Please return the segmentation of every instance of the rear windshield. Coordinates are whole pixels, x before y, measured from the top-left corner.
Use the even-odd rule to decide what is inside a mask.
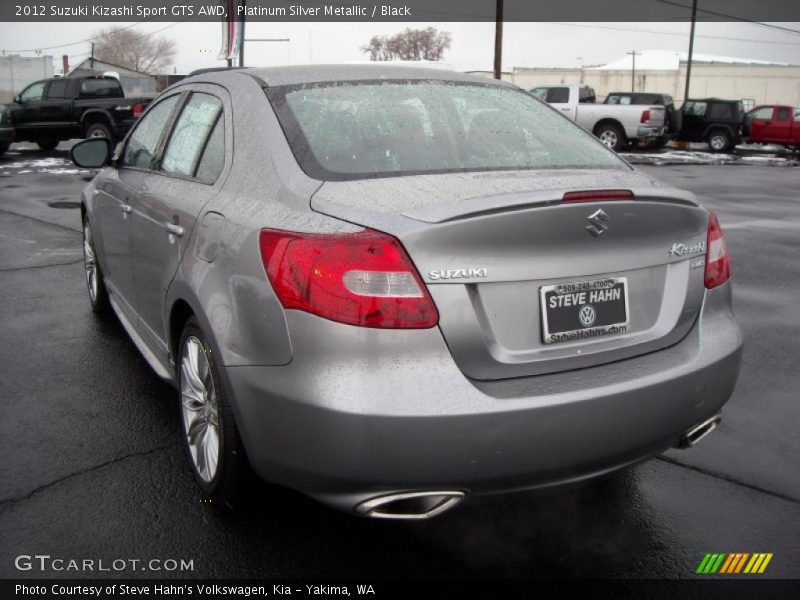
[[[298,163],[309,176],[323,180],[342,180],[433,173],[497,170],[584,168],[626,168],[622,161],[575,124],[521,90],[494,85],[472,84],[425,80],[330,83],[267,88],[267,93]]]
[[[119,97],[123,95],[122,89],[120,83],[115,79],[86,79],[81,82],[80,96],[85,97]]]

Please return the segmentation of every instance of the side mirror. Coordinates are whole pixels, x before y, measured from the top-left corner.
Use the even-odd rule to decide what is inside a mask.
[[[15,103],[20,104],[22,103],[21,96],[19,95],[15,95],[17,96],[14,96],[13,100]]]
[[[74,164],[83,168],[99,168],[108,164],[112,154],[113,148],[111,140],[104,138],[91,138],[77,143],[69,150],[70,157]]]

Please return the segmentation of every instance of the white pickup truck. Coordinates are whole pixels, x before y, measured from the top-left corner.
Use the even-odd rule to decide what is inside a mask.
[[[606,145],[616,151],[622,150],[628,142],[637,141],[644,143],[665,134],[665,106],[656,106],[597,104],[594,89],[584,85],[560,85],[558,86],[542,86],[531,89],[532,93],[568,116],[596,136]]]

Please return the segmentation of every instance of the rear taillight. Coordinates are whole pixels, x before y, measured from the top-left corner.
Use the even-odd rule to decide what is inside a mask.
[[[141,116],[144,111],[144,104],[140,103],[135,103],[137,104],[134,104],[132,109],[132,113],[134,117],[138,117]]]
[[[650,111],[648,110],[644,110],[641,116],[640,123],[645,124],[649,124],[650,122]]]
[[[398,240],[391,236],[368,229],[352,234],[312,234],[265,229],[260,232],[259,242],[262,260],[269,280],[284,308],[300,310],[342,323],[373,328],[430,328],[438,323],[438,312],[414,265]]]
[[[709,221],[707,235],[707,248],[705,272],[705,284],[706,288],[711,289],[720,285],[727,281],[730,277],[730,257],[719,222],[715,213],[711,210]]]
[[[625,200],[633,200],[635,195],[629,190],[595,190],[591,191],[571,192],[565,193],[562,198],[562,202],[567,203]]]

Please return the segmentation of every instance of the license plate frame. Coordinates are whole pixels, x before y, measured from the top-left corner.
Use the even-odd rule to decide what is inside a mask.
[[[542,342],[547,345],[614,335],[626,332],[630,325],[629,285],[627,277],[611,277],[586,281],[574,281],[540,287],[540,315],[542,327]],[[561,296],[565,299],[555,301],[556,306],[552,306],[551,298]],[[570,318],[574,323],[574,327],[569,326]]]

